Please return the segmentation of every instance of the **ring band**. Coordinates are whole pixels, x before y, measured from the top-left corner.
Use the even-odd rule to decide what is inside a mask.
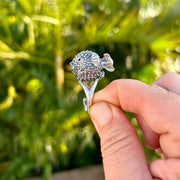
[[[79,81],[79,82],[83,89],[86,95],[86,98],[83,98],[83,102],[84,106],[86,112],[89,113],[90,106],[92,105],[92,101],[94,92],[99,80],[100,79],[96,79],[95,81],[90,83],[90,85],[89,85],[84,81]]]

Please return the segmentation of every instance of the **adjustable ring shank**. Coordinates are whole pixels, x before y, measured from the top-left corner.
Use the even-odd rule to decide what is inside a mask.
[[[96,87],[99,80],[100,79],[96,79],[95,81],[90,83],[90,85],[89,85],[84,81],[79,81],[80,84],[84,90],[85,94],[86,94],[86,98],[83,99],[83,101],[84,107],[86,112],[89,113],[90,106],[92,105],[92,101],[94,92]]]

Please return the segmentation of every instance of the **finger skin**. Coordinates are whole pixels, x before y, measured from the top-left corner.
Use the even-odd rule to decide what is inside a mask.
[[[164,160],[156,160],[150,163],[149,167],[153,177],[159,178],[163,180],[179,180],[180,178],[180,159],[168,159]]]
[[[177,121],[177,119],[180,119],[180,96],[173,92],[169,91],[154,84],[152,85],[148,85],[136,80],[117,80],[110,83],[107,87],[95,94],[94,103],[101,101],[105,101],[109,103],[120,107],[126,111],[133,112],[141,116],[149,128],[154,132],[161,135],[159,140],[161,147],[163,151],[167,157],[180,157],[179,148],[180,150],[180,142],[179,138],[180,134],[180,121]]]
[[[156,81],[155,82],[154,84],[161,86],[163,88],[169,90],[167,91],[171,91],[179,95],[180,95],[180,75],[176,73],[167,73]]]
[[[180,179],[180,138],[179,140],[180,134],[180,88],[179,86],[180,76],[173,73],[169,73],[158,80],[152,85],[147,85],[141,82],[133,80],[116,80],[104,89],[97,93],[96,94],[94,100],[94,104],[90,110],[91,115],[101,139],[101,143],[104,167],[106,176],[108,180],[115,179],[137,179],[153,179],[162,179],[173,180]],[[142,152],[142,147],[130,122],[123,112],[122,113],[121,108],[126,111],[134,112],[137,118],[138,122],[144,133],[150,146],[155,147],[160,145],[162,151],[167,159],[165,160],[156,160],[149,164],[149,171],[143,150]],[[98,109],[103,100],[112,112],[111,116],[108,116],[105,112],[102,108]],[[160,144],[158,144],[158,139]]]
[[[160,147],[159,140],[160,135],[151,130],[144,119],[139,115],[137,114],[135,114],[135,116],[140,128],[142,131],[144,135],[145,140],[145,144],[148,148],[153,149],[158,149]]]
[[[90,114],[93,121],[99,134],[101,141],[101,149],[106,180],[117,180],[121,179],[128,180],[144,180],[144,179],[148,180],[152,180],[152,177],[149,171],[144,151],[134,127],[133,127],[131,123],[125,114],[121,109],[114,105],[108,103],[102,102],[96,102],[90,109]]]
[[[120,80],[115,80],[104,89],[96,93],[94,99],[94,103],[100,101],[105,101],[120,107],[126,111],[135,113],[142,116],[146,122],[149,127],[154,131],[159,134],[164,134],[168,132],[170,127],[174,125],[172,122],[175,116],[179,116],[180,102],[180,96],[172,92],[170,92],[156,85],[148,85],[143,83],[139,81],[133,80],[124,79]],[[164,116],[162,119],[162,115]]]
[[[180,75],[176,73],[168,73],[166,74],[153,83],[154,84],[159,86],[169,91],[171,91],[179,95],[180,95]],[[140,115],[136,114],[135,115],[135,116],[140,127],[141,128],[144,135],[145,139],[146,146],[152,149],[156,149],[159,148],[159,134],[158,134],[154,132],[150,129],[145,121]]]

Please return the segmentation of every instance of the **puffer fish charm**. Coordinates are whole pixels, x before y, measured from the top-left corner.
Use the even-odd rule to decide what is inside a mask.
[[[79,81],[85,92],[87,99],[85,97],[83,100],[86,113],[87,112],[89,112],[89,109],[92,103],[92,100],[93,94],[99,80],[99,79],[103,78],[105,74],[103,70],[102,72],[102,69],[105,69],[111,72],[114,71],[113,62],[113,61],[108,53],[105,53],[103,58],[100,58],[99,55],[94,52],[87,50],[85,51],[83,51],[77,54],[70,64],[71,64],[73,71],[73,72]],[[87,82],[92,81],[89,83]]]

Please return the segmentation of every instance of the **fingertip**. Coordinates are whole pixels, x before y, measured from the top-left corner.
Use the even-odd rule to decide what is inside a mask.
[[[90,117],[91,117],[93,122],[95,126],[98,131],[111,121],[112,117],[112,111],[109,105],[107,104],[109,103],[103,102],[98,102],[94,104],[93,104],[90,109]]]
[[[156,160],[150,163],[149,166],[152,176],[157,178],[162,177],[162,169],[165,169],[161,167],[165,166],[164,165],[164,160],[159,159],[157,160]]]
[[[150,163],[149,167],[152,175],[154,176],[152,177],[156,177],[162,179],[172,179],[174,180],[179,179],[180,175],[180,170],[179,172],[180,166],[180,160],[178,159],[158,159],[160,160],[156,160]]]

